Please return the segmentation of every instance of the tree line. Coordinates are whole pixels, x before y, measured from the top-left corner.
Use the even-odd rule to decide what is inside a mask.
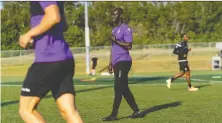
[[[214,42],[221,41],[222,37],[222,2],[216,1],[205,2],[203,1],[195,2],[124,2],[118,1],[120,2],[90,2],[88,6],[90,37],[91,46],[99,46],[110,45],[109,39],[113,25],[111,17],[111,12],[114,7],[121,7],[124,11],[124,21],[129,24],[133,31],[134,45],[160,44],[165,43],[174,43],[180,41],[180,34],[186,32],[190,37],[190,42]],[[29,6],[29,2],[3,2],[3,8],[1,11],[1,50],[13,50],[20,49],[18,42],[19,35],[30,29],[29,23],[30,19]],[[71,47],[81,47],[85,45],[84,32],[85,27],[84,10],[84,4],[81,2],[70,2],[65,2],[65,12],[69,29],[65,33],[65,38]]]

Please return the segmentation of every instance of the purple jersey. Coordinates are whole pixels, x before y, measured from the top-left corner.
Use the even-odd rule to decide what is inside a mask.
[[[35,62],[47,62],[60,61],[73,58],[73,56],[71,52],[67,43],[65,42],[63,34],[63,30],[62,28],[64,25],[63,19],[61,19],[61,21],[49,30],[42,34],[38,36],[34,37],[35,58]],[[39,0],[38,5],[38,7],[37,5],[31,6],[31,7],[35,8],[34,10],[44,11],[47,7],[54,4],[55,5],[57,5],[57,2],[50,1],[48,2],[40,2]],[[41,14],[35,15],[33,14],[31,17],[31,27],[33,28],[39,24],[40,24],[41,21],[44,15],[45,14]],[[35,7],[41,8],[39,9],[37,9]]]
[[[120,61],[130,61],[132,60],[128,50],[123,48],[124,47],[122,47],[115,43],[112,43],[112,66],[113,66]],[[115,34],[116,39],[122,42],[132,42],[132,32],[130,28],[129,29],[128,25],[123,23],[119,26],[113,28],[112,33],[114,36]]]

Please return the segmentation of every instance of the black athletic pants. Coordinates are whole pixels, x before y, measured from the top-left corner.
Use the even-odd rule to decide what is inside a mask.
[[[130,61],[121,61],[114,65],[114,71],[115,81],[114,88],[115,94],[113,107],[112,114],[110,115],[117,116],[119,107],[122,99],[122,97],[123,95],[129,105],[133,110],[135,112],[139,111],[138,107],[133,96],[133,95],[128,86],[128,74],[131,68],[132,62]]]

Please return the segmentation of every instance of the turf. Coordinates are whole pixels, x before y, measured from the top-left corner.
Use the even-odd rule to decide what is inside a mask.
[[[141,110],[144,113],[145,117],[140,119],[133,119],[127,118],[132,112],[132,111],[127,104],[124,99],[121,105],[119,113],[119,120],[112,122],[117,123],[222,123],[222,98],[221,94],[222,92],[221,88],[222,88],[221,78],[212,79],[212,75],[205,75],[200,74],[196,75],[193,75],[192,79],[199,79],[197,80],[193,80],[194,85],[200,88],[198,92],[188,92],[186,84],[183,79],[176,80],[171,89],[167,89],[164,82],[167,77],[165,76],[157,76],[153,77],[147,76],[131,76],[129,80],[130,80],[130,87]],[[85,123],[102,123],[101,118],[107,116],[110,112],[112,107],[113,97],[113,81],[112,77],[97,77],[97,81],[93,83],[80,82],[81,77],[77,77],[75,80],[77,96],[77,105],[81,115]],[[20,90],[21,86],[2,86],[2,96],[1,111],[2,115],[1,119],[3,123],[12,123],[10,122],[23,123],[18,114],[18,106]],[[39,106],[39,110],[45,118],[49,123],[64,123],[60,116],[56,105],[50,93],[42,101]],[[83,84],[88,86],[80,86]],[[3,84],[9,84],[4,82]]]
[[[178,67],[175,56],[160,55],[142,56],[138,57],[139,50],[138,53],[132,54],[133,58],[133,65],[129,74],[130,74],[129,83],[138,104],[141,110],[145,115],[145,117],[140,119],[125,118],[133,113],[123,98],[119,113],[119,120],[113,122],[116,123],[222,123],[222,95],[221,97],[222,89],[222,78],[212,78],[213,76],[222,76],[222,71],[211,71],[211,59],[213,54],[200,53],[193,52],[192,56],[189,57],[189,61],[192,72],[192,83],[201,89],[197,92],[188,92],[186,84],[184,79],[176,80],[171,89],[167,89],[165,85],[165,80],[179,70]],[[93,78],[85,75],[85,57],[76,57],[76,73],[74,79],[77,96],[77,105],[81,115],[85,123],[102,123],[101,118],[107,116],[111,111],[113,100],[113,77],[107,77],[95,76],[96,80],[95,82],[81,82],[82,79]],[[2,65],[1,72],[1,119],[2,123],[23,123],[18,114],[18,105],[21,85],[27,70],[32,62],[31,58],[28,63],[21,64],[17,64],[18,60],[14,59],[8,59],[9,65]],[[56,105],[50,93],[42,101],[39,106],[39,110],[49,123],[64,123],[64,120],[60,116]],[[105,67],[108,62],[108,56],[99,58],[97,70],[98,71]],[[17,62],[11,66],[10,61]]]

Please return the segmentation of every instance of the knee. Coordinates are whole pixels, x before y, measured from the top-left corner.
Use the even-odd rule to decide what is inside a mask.
[[[190,79],[190,76],[186,75],[186,78],[189,79]]]
[[[25,111],[20,108],[19,109],[19,114],[21,117],[25,115],[24,112]]]
[[[186,72],[180,72],[180,74],[182,77],[185,73]]]
[[[62,108],[60,109],[60,113],[63,117],[67,118],[70,114],[73,114],[78,111],[77,110],[75,107],[74,109],[68,108]]]
[[[30,116],[31,113],[32,112],[27,109],[23,108],[19,108],[19,115],[22,117],[26,117]]]
[[[60,113],[62,116],[63,117],[66,119],[67,112],[63,109],[60,109]]]

